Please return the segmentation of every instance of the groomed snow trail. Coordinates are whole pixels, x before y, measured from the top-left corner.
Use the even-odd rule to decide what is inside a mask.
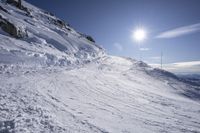
[[[198,100],[191,99],[182,95],[187,85],[173,78],[166,75],[161,78],[158,78],[149,74],[152,69],[134,60],[118,57],[110,56],[106,56],[100,60],[81,67],[68,70],[65,68],[56,67],[45,69],[12,69],[8,69],[1,71],[0,78],[0,121],[11,125],[10,129],[18,133],[38,132],[51,133],[61,132],[66,133],[92,133],[96,132],[105,133],[131,133],[135,132],[140,133],[177,133],[181,132],[194,133],[200,132],[200,104]]]

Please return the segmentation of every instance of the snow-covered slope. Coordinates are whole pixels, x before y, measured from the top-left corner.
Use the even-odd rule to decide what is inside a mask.
[[[23,1],[23,7],[20,8],[15,5],[0,3],[0,13],[1,19],[0,23],[4,30],[1,30],[0,39],[0,133],[96,133],[179,133],[183,132],[188,133],[200,133],[200,88],[198,84],[186,83],[171,73],[162,70],[149,67],[147,64],[130,58],[125,58],[106,55],[103,49],[96,45],[91,37],[79,33],[61,21],[55,22],[59,19]],[[10,35],[4,31],[11,31],[15,33]],[[5,30],[5,24],[11,26]],[[12,23],[18,29],[16,30],[12,27]]]
[[[97,61],[86,65],[80,68],[68,70],[61,68],[26,69],[5,69],[0,76],[0,111],[0,120],[8,125],[15,124],[14,130],[18,133],[36,132],[55,133],[59,132],[68,133],[90,133],[99,132],[104,133],[108,132],[115,133],[159,133],[167,132],[174,133],[182,132],[193,133],[198,133],[200,130],[200,104],[198,100],[191,99],[185,96],[187,90],[192,89],[192,87],[177,80],[170,76],[162,75],[162,72],[155,75],[150,74],[153,69],[145,66],[139,62],[133,60],[117,57],[108,56]],[[160,75],[162,78],[157,77]]]
[[[27,66],[33,66],[33,64],[37,64],[37,66],[52,65],[60,65],[79,64],[83,62],[87,62],[95,59],[100,57],[104,54],[104,50],[100,47],[94,43],[94,41],[91,37],[77,32],[66,23],[53,15],[34,6],[24,1],[22,3],[22,9],[15,6],[15,0],[9,0],[11,4],[0,2],[0,21],[1,25],[0,32],[0,62],[8,64],[18,64]],[[12,36],[8,35],[9,32]]]

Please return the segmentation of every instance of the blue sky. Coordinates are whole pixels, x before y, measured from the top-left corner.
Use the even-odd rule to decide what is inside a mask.
[[[137,59],[141,59],[146,62],[152,64],[157,64],[161,61],[159,57],[162,50],[163,52],[163,61],[166,66],[178,63],[185,64],[187,61],[190,64],[195,64],[198,69],[195,69],[194,74],[196,71],[200,73],[200,64],[197,63],[200,59],[200,0],[57,0],[26,0],[41,8],[53,13],[67,22],[74,28],[79,31],[90,35],[95,39],[97,43],[105,48],[109,54],[115,55],[132,57]],[[147,30],[147,39],[138,46],[138,43],[131,39],[131,32],[139,26]],[[192,69],[193,65],[185,70]]]

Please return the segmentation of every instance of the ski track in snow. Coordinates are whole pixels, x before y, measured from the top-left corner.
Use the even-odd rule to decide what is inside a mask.
[[[200,86],[193,84],[185,83],[171,73],[159,69],[155,69],[142,62],[133,59],[111,56],[107,55],[104,49],[97,45],[91,37],[78,32],[63,21],[57,18],[53,15],[22,0],[22,4],[25,8],[19,9],[13,4],[7,4],[4,0],[0,2],[0,19],[1,23],[0,32],[0,133],[184,133],[200,133]],[[19,30],[26,35],[22,38],[15,38],[4,31],[6,26],[11,30]]]
[[[15,121],[15,132],[100,132],[104,133],[109,132],[120,132],[124,133],[139,132],[189,132],[194,133],[199,132],[200,126],[200,106],[199,101],[195,101],[176,93],[176,90],[161,80],[152,77],[146,74],[141,70],[133,69],[134,65],[126,59],[118,57],[106,57],[97,63],[91,63],[82,67],[69,70],[61,68],[34,70],[27,72],[25,70],[19,71],[13,70],[13,72],[1,74],[0,82],[1,86],[0,101],[1,113],[0,115],[1,121]],[[174,84],[179,84],[178,82]]]

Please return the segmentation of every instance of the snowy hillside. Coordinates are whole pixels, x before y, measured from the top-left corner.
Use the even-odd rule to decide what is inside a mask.
[[[91,37],[77,32],[72,28],[68,24],[52,15],[52,14],[37,8],[24,1],[23,0],[21,9],[17,7],[15,0],[8,0],[10,4],[4,2],[0,2],[0,22],[1,26],[0,33],[0,62],[8,64],[18,64],[28,66],[26,65],[32,66],[30,65],[36,64],[40,66],[49,65],[61,65],[78,64],[82,62],[87,62],[97,58],[104,54],[104,50],[100,47],[94,43],[94,41]]]
[[[77,32],[67,24],[60,20],[54,16],[23,1],[21,8],[14,0],[10,0],[10,4],[3,2],[0,3],[0,24],[1,28],[0,39],[0,133],[183,133],[200,133],[200,86],[191,82],[186,82],[173,74],[162,70],[153,68],[142,62],[129,58],[125,58],[107,55],[101,47],[99,47],[91,37]]]
[[[162,73],[157,73],[157,76],[152,74],[153,69],[142,65],[138,62],[133,60],[109,56],[111,57],[105,57],[98,61],[89,64],[81,68],[66,70],[63,68],[50,68],[35,70],[37,69],[7,69],[1,72],[0,82],[1,86],[0,100],[1,110],[0,118],[4,123],[15,124],[14,130],[21,133],[32,132],[67,132],[79,132],[83,133],[94,132],[130,133],[135,132],[149,133],[162,132],[171,132],[175,133],[180,132],[195,133],[199,132],[200,126],[200,106],[199,99],[194,100],[185,96],[192,87],[177,80],[170,76],[162,75]]]

